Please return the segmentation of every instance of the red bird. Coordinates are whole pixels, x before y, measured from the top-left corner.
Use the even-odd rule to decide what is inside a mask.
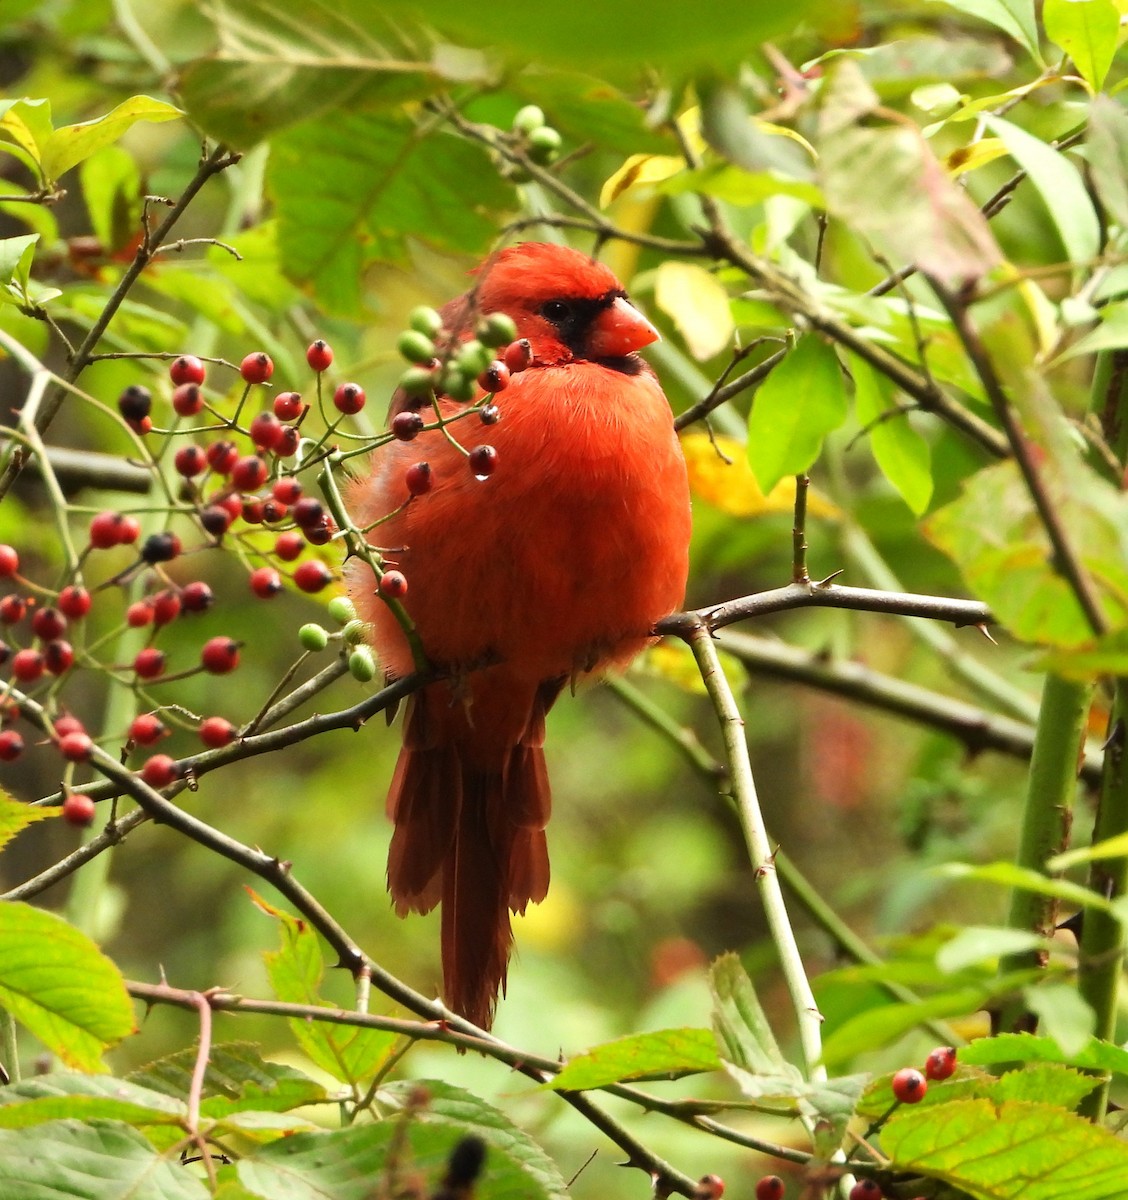
[[[442,907],[442,955],[445,1002],[476,1025],[488,1029],[506,976],[512,936],[509,915],[545,898],[550,877],[544,828],[550,816],[550,791],[544,759],[545,715],[563,688],[582,676],[625,664],[651,641],[653,624],[681,604],[687,579],[690,512],[687,474],[667,401],[652,371],[635,352],[659,337],[606,267],[560,245],[527,243],[501,251],[478,269],[475,288],[443,309],[444,326],[466,337],[480,314],[506,312],[532,346],[532,364],[497,395],[500,423],[488,426],[472,415],[448,427],[465,449],[489,443],[497,450],[496,470],[486,479],[476,478],[464,455],[437,429],[386,447],[376,458],[373,473],[353,486],[350,509],[361,527],[399,509],[369,534],[409,581],[404,602],[429,660],[451,675],[412,696],[386,810],[395,824],[388,865],[388,885],[398,914]],[[352,591],[386,673],[402,677],[414,669],[408,643],[389,608],[375,595],[371,574],[361,566],[351,573]],[[410,500],[404,474],[419,460],[430,463],[434,488]],[[465,406],[442,399],[445,415]]]

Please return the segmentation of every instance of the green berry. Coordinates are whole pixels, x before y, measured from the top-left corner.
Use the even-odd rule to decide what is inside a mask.
[[[475,377],[465,375],[456,365],[451,364],[443,372],[441,379],[441,389],[444,394],[456,401],[469,401],[475,398],[477,390]]]
[[[415,366],[407,369],[401,376],[397,384],[408,396],[420,396],[429,393],[435,385],[435,374],[431,369],[420,366]]]
[[[433,339],[443,327],[442,318],[438,311],[428,306],[422,305],[413,309],[409,316],[409,328]]]
[[[352,619],[342,629],[342,637],[346,644],[353,645],[358,645],[366,641],[367,629],[366,623],[358,619]]]
[[[308,623],[301,626],[298,632],[299,641],[304,650],[316,652],[324,650],[328,644],[329,634],[321,625],[314,623]]]
[[[417,330],[409,329],[401,334],[397,341],[397,348],[400,354],[410,362],[421,364],[429,363],[435,357],[435,346],[433,340]]]
[[[493,359],[492,351],[477,339],[470,339],[459,348],[455,361],[458,368],[464,375],[475,377],[487,368]]]
[[[538,106],[530,104],[521,108],[513,118],[512,127],[514,131],[528,135],[545,125],[545,115],[542,109]]]
[[[348,660],[349,671],[356,680],[363,683],[369,682],[376,676],[376,664],[371,649],[366,645],[362,645],[355,648],[351,653]]]
[[[344,625],[356,619],[357,613],[352,601],[347,596],[336,596],[326,605],[329,616],[339,624]]]
[[[562,139],[560,135],[555,129],[545,126],[530,133],[528,139],[528,156],[534,162],[540,165],[546,165],[552,162],[558,155],[562,145]]]
[[[500,312],[496,312],[486,315],[480,322],[476,331],[478,338],[485,346],[495,349],[506,346],[516,340],[518,332],[515,322],[507,314]]]

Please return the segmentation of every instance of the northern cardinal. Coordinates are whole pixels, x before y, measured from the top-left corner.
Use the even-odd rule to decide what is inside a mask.
[[[464,454],[437,429],[391,444],[377,455],[371,475],[354,483],[349,504],[360,526],[396,512],[368,534],[407,579],[406,606],[429,661],[449,674],[411,697],[405,719],[402,748],[388,794],[387,812],[395,824],[387,880],[399,916],[440,905],[444,998],[451,1008],[487,1030],[505,981],[512,937],[509,915],[545,898],[550,877],[544,828],[550,816],[550,791],[544,758],[545,716],[564,686],[587,674],[625,664],[653,639],[652,626],[682,601],[687,577],[690,509],[686,469],[665,395],[637,350],[660,337],[606,267],[563,245],[525,243],[501,251],[479,268],[474,288],[442,309],[445,328],[468,338],[479,315],[502,311],[531,344],[532,364],[496,396],[501,422],[487,426],[473,414],[447,428],[466,450],[492,443],[497,467],[487,479],[476,477]],[[414,670],[408,642],[390,610],[375,593],[372,573],[362,566],[351,573],[351,588],[385,672],[395,678]],[[405,474],[418,461],[429,462],[434,487],[410,500]],[[446,415],[465,407],[444,398],[439,405]],[[397,392],[392,411],[414,403]],[[432,421],[429,399],[421,414]]]

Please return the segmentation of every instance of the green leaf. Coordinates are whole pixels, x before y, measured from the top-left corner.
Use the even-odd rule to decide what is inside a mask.
[[[1008,1102],[999,1105],[975,1099],[934,1106],[899,1109],[882,1130],[882,1152],[890,1157],[893,1170],[918,1172],[969,1193],[978,1200],[1075,1200],[1122,1200],[1128,1164],[1128,1146],[1111,1132],[1061,1108],[1046,1103]]]
[[[120,248],[138,231],[141,211],[140,174],[134,157],[118,146],[108,146],[83,161],[80,174],[83,196],[94,233],[108,254]]]
[[[751,1073],[786,1075],[795,1072],[781,1052],[753,985],[737,955],[729,953],[721,956],[713,963],[710,973],[710,986],[714,1000],[713,1031],[721,1056],[725,1061]]]
[[[330,123],[306,123],[274,139],[266,180],[278,213],[278,246],[285,272],[299,285],[310,286],[330,309],[355,312],[359,305],[359,277],[367,261],[400,261],[407,253],[407,238],[417,238],[444,251],[480,254],[487,249],[496,232],[499,216],[512,206],[513,188],[500,179],[482,148],[440,131],[419,140],[414,125],[400,117],[347,113]]]
[[[553,1090],[585,1090],[627,1080],[678,1078],[688,1074],[716,1070],[721,1066],[713,1033],[706,1029],[680,1028],[628,1036],[596,1047],[570,1058],[564,1069],[544,1086]]]
[[[1119,12],[1113,0],[1044,0],[1042,17],[1047,36],[1069,55],[1079,72],[1096,92],[1100,90],[1113,60],[1119,32]]]
[[[1039,655],[1033,664],[1034,668],[1040,671],[1050,671],[1077,681],[1094,680],[1104,676],[1114,676],[1128,674],[1128,630],[1121,630],[1115,633],[1075,646]]]
[[[1078,1053],[1092,1040],[1096,1027],[1096,1017],[1094,1011],[1072,984],[1047,982],[1026,988],[1024,992],[1026,1007],[1038,1017],[1040,1030],[1055,1041],[1066,1055]]]
[[[1003,141],[1015,162],[1026,171],[1047,209],[1057,229],[1068,258],[1076,263],[1082,263],[1099,253],[1101,237],[1099,221],[1079,170],[1064,153],[1001,117],[985,114],[983,118],[988,128]]]
[[[537,1190],[534,1194],[553,1200],[567,1200],[567,1187],[555,1163],[536,1141],[510,1120],[505,1114],[466,1090],[445,1082],[427,1079],[420,1081],[402,1081],[390,1085],[380,1093],[413,1110],[416,1121],[453,1127],[480,1137],[490,1148],[481,1184],[474,1190],[476,1200],[492,1196],[494,1187],[508,1186],[508,1162],[519,1165],[527,1184],[531,1182]],[[427,1104],[421,1108],[416,1107],[417,1091],[421,1086],[427,1097]],[[495,1151],[503,1157],[500,1164],[495,1157]]]
[[[20,832],[28,826],[38,821],[59,815],[61,810],[57,808],[35,807],[14,799],[0,788],[0,849]]]
[[[1086,141],[1087,158],[1092,180],[1101,201],[1121,229],[1128,229],[1128,113],[1121,104],[1107,96],[1096,96],[1090,104]]]
[[[136,1127],[151,1125],[174,1125],[180,1132],[187,1112],[185,1102],[147,1088],[107,1075],[94,1076],[57,1072],[42,1074],[0,1089],[0,1129],[26,1128],[49,1121],[70,1118],[86,1121],[96,1119],[117,1120]]]
[[[748,460],[762,490],[766,493],[786,475],[804,473],[817,458],[826,434],[841,425],[847,414],[845,387],[835,351],[815,334],[807,334],[800,338],[792,351],[772,372],[756,392],[748,423]]]
[[[1069,348],[1054,358],[1050,366],[1055,366],[1076,357],[1111,349],[1121,349],[1128,345],[1128,301],[1116,301],[1103,306],[1099,311],[1099,324],[1072,344]]]
[[[0,903],[0,1005],[67,1064],[88,1071],[101,1070],[101,1053],[135,1031],[132,1004],[118,969],[86,935],[54,915],[18,901]]]
[[[939,969],[948,974],[953,974],[973,965],[993,960],[1008,955],[1044,947],[1048,944],[1045,938],[1029,931],[997,927],[969,926],[961,929],[937,951],[936,959]]]
[[[960,1062],[990,1066],[1001,1063],[1024,1062],[1060,1063],[1084,1070],[1105,1072],[1128,1076],[1128,1050],[1094,1038],[1083,1049],[1068,1054],[1051,1038],[1026,1034],[1005,1034],[999,1036],[977,1039],[959,1051]]]
[[[65,1120],[47,1123],[34,1129],[0,1130],[0,1194],[23,1200],[164,1200],[205,1200],[210,1195],[203,1182],[173,1159],[167,1160],[156,1152],[140,1133],[118,1122]]]
[[[866,362],[851,353],[848,357],[850,372],[854,379],[856,416],[860,424],[868,430],[868,440],[876,462],[884,475],[903,498],[913,513],[918,516],[926,510],[932,494],[931,458],[928,443],[911,427],[906,413],[897,413],[891,385]]]
[[[1046,864],[1048,870],[1053,872],[1064,871],[1078,864],[1128,856],[1128,833],[1122,833],[1085,847],[1076,848],[1054,856]],[[1128,654],[1126,654],[1126,671],[1117,673],[1128,673]]]
[[[749,171],[728,163],[717,163],[706,167],[681,171],[656,187],[659,192],[675,195],[692,192],[715,196],[735,205],[752,206],[773,195],[787,195],[803,200],[813,207],[820,208],[825,204],[821,191],[815,184],[800,180],[790,179],[771,171]]]
[[[989,22],[1006,33],[1024,47],[1037,64],[1043,62],[1040,51],[1034,0],[945,0],[950,7]]]
[[[44,173],[41,161],[43,151],[52,134],[51,109],[49,102],[43,99],[36,100],[24,98],[0,101],[0,143],[7,143],[12,153],[26,163],[40,181],[44,182]]]
[[[366,0],[305,0],[299,17],[288,0],[218,0],[211,11],[220,43],[213,57],[190,64],[180,77],[181,94],[190,115],[212,136],[238,147],[247,147],[287,127],[336,111],[343,114],[420,99],[453,82],[458,72],[447,72],[424,38],[408,38],[396,22],[388,19],[384,6],[375,7]]]
[[[6,286],[0,292],[0,301],[11,304],[25,304],[27,300],[27,290],[30,277],[30,268],[40,234],[29,234],[0,240],[0,282]]]
[[[139,94],[125,100],[106,115],[94,120],[60,128],[54,131],[42,149],[42,167],[47,178],[52,181],[57,180],[68,170],[117,140],[138,121],[163,122],[179,118],[182,114],[180,110],[168,103]]]
[[[387,1059],[397,1041],[396,1035],[379,1030],[291,1018],[290,1027],[302,1049],[318,1067],[346,1083],[354,1084],[374,1074]],[[281,950],[263,954],[271,984],[277,999],[287,1002],[338,1009],[321,999],[320,988],[324,973],[324,964],[316,934],[309,924],[258,900],[259,907],[278,920],[281,940]]]
[[[669,316],[682,336],[691,355],[699,361],[707,360],[730,346],[734,329],[727,291],[714,274],[699,265],[670,259],[660,264],[655,273],[654,298],[659,308]]]
[[[974,866],[963,863],[950,863],[934,868],[936,873],[946,878],[961,880],[974,880],[993,883],[1006,888],[1016,888],[1054,897],[1081,908],[1092,907],[1116,917],[1117,911],[1113,904],[1088,888],[1065,879],[1051,878],[1038,871],[1006,862],[998,862]]]
[[[879,252],[896,264],[911,263],[953,286],[984,275],[1003,260],[985,217],[963,188],[952,180],[918,129],[901,123],[875,128],[854,121],[844,121],[841,100],[852,107],[858,119],[866,115],[858,97],[860,71],[850,59],[838,59],[829,78],[820,114],[819,177],[829,213],[873,244]]]

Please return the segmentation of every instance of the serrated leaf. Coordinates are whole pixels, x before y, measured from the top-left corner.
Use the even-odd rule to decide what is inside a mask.
[[[826,434],[841,425],[847,414],[845,387],[835,351],[815,334],[807,334],[800,338],[795,347],[772,372],[756,392],[749,418],[747,453],[748,461],[761,488],[768,493],[784,476],[804,473],[817,458]]]
[[[173,1159],[169,1161],[156,1152],[140,1133],[121,1123],[97,1120],[86,1122],[70,1120],[46,1123],[33,1129],[0,1130],[0,1194],[23,1200],[149,1200],[206,1200],[209,1193],[203,1182]]]
[[[1037,63],[1042,63],[1034,0],[945,0],[950,7],[988,22],[1002,30],[1022,45]]]
[[[1083,263],[1099,253],[1101,238],[1099,222],[1081,174],[1069,158],[1040,139],[1001,117],[985,114],[983,119],[988,128],[1003,141],[1015,162],[1024,169],[1050,214],[1068,256],[1074,263]]]
[[[992,1037],[975,1039],[969,1046],[962,1048],[959,1053],[961,1062],[990,1066],[1000,1063],[1024,1062],[1029,1063],[1058,1063],[1084,1070],[1109,1072],[1128,1077],[1128,1049],[1094,1038],[1082,1049],[1067,1055],[1052,1038],[1027,1034],[1005,1034]]]
[[[399,261],[407,252],[407,238],[417,238],[444,251],[481,254],[496,233],[498,215],[512,206],[513,188],[500,179],[482,148],[440,131],[419,140],[414,125],[401,117],[346,113],[330,124],[308,123],[285,132],[273,141],[266,180],[277,210],[279,251],[284,271],[299,285],[312,288],[326,305],[338,311],[353,311],[359,306],[359,276],[367,261]]]
[[[0,1005],[68,1065],[87,1071],[99,1071],[103,1052],[134,1031],[133,1007],[118,969],[87,936],[57,916],[20,902],[1,902],[0,907]]]
[[[645,1080],[678,1078],[688,1074],[718,1070],[721,1066],[713,1033],[706,1029],[681,1028],[634,1035],[603,1044],[570,1058],[563,1070],[544,1086],[552,1090],[585,1090],[627,1080]]]
[[[57,129],[51,134],[42,150],[42,167],[47,178],[52,181],[59,179],[64,173],[101,149],[115,142],[138,121],[163,122],[182,117],[181,110],[170,104],[147,96],[139,95],[125,100],[105,116],[89,121]]]
[[[1128,114],[1121,104],[1109,97],[1101,95],[1094,97],[1090,104],[1086,137],[1087,159],[1093,183],[1102,203],[1122,229],[1128,229]]]
[[[0,1129],[26,1128],[49,1121],[71,1118],[86,1121],[98,1118],[123,1122],[135,1127],[152,1124],[181,1126],[186,1116],[186,1104],[162,1093],[110,1076],[93,1076],[60,1072],[33,1077],[0,1089]]]
[[[656,305],[671,318],[694,358],[701,361],[714,357],[730,345],[734,329],[727,291],[714,274],[697,264],[667,260],[656,269],[654,293]]]
[[[721,1057],[727,1062],[748,1072],[787,1076],[797,1072],[783,1057],[754,987],[739,958],[734,954],[726,954],[715,960],[710,972],[710,987],[714,999],[713,1030]]]
[[[375,1073],[386,1060],[397,1042],[396,1035],[379,1030],[291,1018],[289,1025],[302,1049],[318,1067],[346,1083],[355,1084]],[[261,906],[278,920],[282,949],[263,954],[272,987],[278,1000],[305,1005],[331,1007],[319,995],[324,972],[324,964],[316,933],[306,922],[260,902]]]
[[[849,357],[849,367],[855,386],[855,408],[858,421],[868,431],[867,438],[876,462],[884,475],[905,501],[912,512],[918,516],[926,510],[932,494],[931,457],[928,442],[910,425],[906,413],[897,414],[891,385],[866,362],[851,353]]]
[[[61,810],[56,808],[38,807],[14,799],[0,788],[0,849],[28,826],[40,820],[56,817]]]
[[[1099,91],[1114,59],[1119,31],[1120,15],[1114,0],[1044,0],[1042,14],[1046,35],[1070,56],[1079,72],[1095,91]]]
[[[997,1106],[986,1100],[960,1100],[947,1104],[914,1109],[902,1108],[889,1119],[882,1132],[882,1152],[890,1157],[893,1170],[918,1172],[960,1189],[979,1200],[1109,1200],[1122,1200],[1128,1164],[1128,1146],[1107,1130],[1061,1108],[1045,1103],[1007,1102]]]

